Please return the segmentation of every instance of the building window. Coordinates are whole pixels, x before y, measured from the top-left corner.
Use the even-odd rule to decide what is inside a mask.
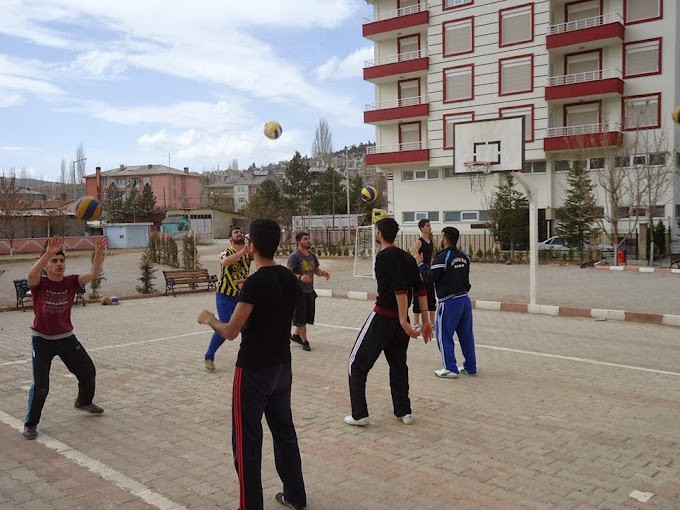
[[[590,161],[590,169],[593,170],[604,169],[605,165],[605,159],[603,158],[590,158],[589,163]]]
[[[662,166],[666,165],[667,157],[667,152],[661,152],[659,153],[651,153],[647,156],[649,156],[649,164],[653,166]]]
[[[408,36],[402,37],[398,39],[398,52],[400,56],[400,60],[410,60],[416,57],[414,53],[420,49],[420,35],[414,35],[412,36]]]
[[[527,161],[524,166],[523,173],[546,173],[546,161]]]
[[[443,28],[443,56],[446,57],[467,53],[474,51],[473,24],[473,17],[463,19],[444,23]]]
[[[444,149],[454,149],[454,138],[455,124],[465,122],[470,122],[474,120],[474,112],[466,112],[464,113],[444,115]]]
[[[533,91],[533,81],[532,77],[533,65],[533,55],[514,58],[501,59],[499,62],[499,95],[506,95]]]
[[[625,43],[624,70],[624,77],[628,77],[652,75],[661,73],[661,38],[656,39],[629,43]]]
[[[653,129],[660,127],[660,93],[643,96],[633,96],[624,98],[623,105],[624,130]]]
[[[557,172],[568,172],[570,168],[570,164],[569,160],[558,160],[554,162],[554,171]]]
[[[240,205],[245,204],[246,200],[246,198],[244,197],[238,197],[237,199],[237,203]]]
[[[402,219],[403,223],[415,223],[423,219],[427,219],[432,222],[439,222],[439,211],[418,211],[410,212],[404,211],[402,214]]]
[[[501,108],[499,114],[500,118],[516,117],[523,116],[525,119],[524,123],[525,133],[525,141],[530,142],[534,140],[533,105],[527,105],[523,106],[517,106]]]
[[[448,9],[462,6],[467,5],[471,5],[473,4],[473,0],[444,0],[444,4],[443,7],[444,9]]]
[[[571,75],[590,72],[599,71],[601,68],[601,51],[591,52],[578,54],[574,54],[565,56],[565,75]]]
[[[579,1],[568,4],[565,5],[566,13],[566,21],[568,22],[597,17],[601,15],[600,4],[601,0],[591,0],[589,1]]]
[[[522,6],[499,10],[500,47],[533,41],[533,3]]]
[[[626,24],[631,24],[658,19],[662,17],[662,0],[624,0],[624,16]]]
[[[444,102],[447,103],[473,99],[473,65],[444,69]]]
[[[143,180],[144,184],[144,185],[149,184],[150,186],[151,182],[151,178],[148,176],[143,178],[145,179]]]
[[[444,223],[459,222],[467,222],[490,221],[490,215],[489,211],[485,210],[478,211],[444,211]]]
[[[564,108],[565,126],[579,126],[599,124],[600,120],[600,104],[599,103],[589,103],[573,105],[566,105]]]
[[[413,170],[408,170],[402,171],[402,181],[414,181],[431,180],[435,180],[439,179],[439,168],[431,168],[433,169]]]
[[[399,150],[405,151],[412,150],[420,150],[421,132],[421,126],[420,122],[415,122],[413,123],[407,123],[399,124],[399,141],[400,145]]]
[[[419,79],[415,79],[411,80],[403,80],[398,82],[398,92],[399,106],[410,106],[419,104],[420,94],[420,83]]]

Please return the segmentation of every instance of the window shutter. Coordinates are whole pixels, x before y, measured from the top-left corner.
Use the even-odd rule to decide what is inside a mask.
[[[660,13],[659,10],[659,0],[626,0],[626,21],[636,21],[658,17]]]
[[[504,45],[531,39],[532,33],[532,26],[531,11],[527,7],[523,9],[502,14],[502,44]]]
[[[659,71],[659,41],[626,46],[626,76],[650,73],[654,73]]]
[[[467,68],[465,69],[461,69],[449,71],[446,72],[446,100],[468,99],[472,97],[472,75],[471,68]]]
[[[531,86],[532,71],[531,69],[530,60],[524,59],[520,60],[503,62],[502,66],[501,87],[501,93],[505,94],[530,90]]]
[[[472,28],[470,19],[462,22],[453,23],[446,25],[445,34],[445,54],[451,54],[472,51]]]
[[[592,0],[589,2],[570,5],[567,6],[567,21],[573,21],[601,16],[600,7],[600,0]]]
[[[625,105],[625,127],[631,129],[658,125],[658,97],[648,97],[646,98],[627,99]]]
[[[591,53],[589,54],[571,57],[567,57],[567,65],[566,74],[569,75],[587,72],[596,71],[600,70],[600,61],[599,54],[595,53]]]
[[[597,106],[589,105],[578,107],[580,106],[572,107],[567,107],[567,113],[566,126],[574,126],[598,124],[599,122],[599,110]]]
[[[454,138],[455,124],[463,122],[469,122],[473,120],[472,114],[462,114],[460,115],[446,117],[445,133],[446,139],[446,147],[450,148],[454,148]]]

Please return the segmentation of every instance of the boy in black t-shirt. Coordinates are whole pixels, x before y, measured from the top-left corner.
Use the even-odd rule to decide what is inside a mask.
[[[232,443],[235,463],[240,485],[240,510],[259,510],[263,508],[261,472],[262,444],[263,437],[261,423],[264,414],[272,434],[276,467],[283,484],[283,492],[276,494],[276,500],[285,506],[299,510],[306,507],[306,494],[301,466],[301,459],[291,411],[291,381],[290,326],[300,288],[295,275],[288,269],[275,263],[273,257],[279,244],[281,233],[279,225],[274,220],[255,220],[250,225],[247,241],[248,250],[259,269],[245,280],[238,303],[228,323],[220,322],[209,310],[202,310],[197,322],[207,325],[227,340],[234,340],[241,331],[241,343],[234,372],[232,414]]]
[[[376,223],[376,240],[383,246],[376,258],[375,269],[378,291],[375,307],[360,331],[349,358],[349,385],[352,414],[345,417],[344,422],[350,425],[363,426],[369,424],[366,390],[367,375],[383,351],[390,368],[390,383],[394,415],[406,425],[414,423],[410,404],[407,358],[407,350],[410,338],[417,338],[420,334],[409,324],[408,309],[412,296],[420,300],[421,309],[427,309],[426,289],[413,256],[393,244],[400,226],[393,218],[385,218]],[[433,334],[428,314],[422,314],[422,333],[425,343],[429,342]]]

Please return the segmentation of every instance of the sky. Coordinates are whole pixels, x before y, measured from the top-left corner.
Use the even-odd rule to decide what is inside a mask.
[[[364,104],[374,102],[374,87],[361,79],[364,60],[373,59],[372,42],[361,37],[363,18],[372,15],[372,7],[364,0],[258,0],[251,3],[231,0],[195,0],[191,2],[159,0],[0,0],[0,173],[21,175],[59,181],[62,158],[70,168],[79,144],[85,149],[87,175],[100,166],[104,171],[123,165],[163,164],[200,172],[227,168],[235,158],[240,169],[290,159],[296,151],[309,156],[319,119],[326,119],[332,132],[334,149],[375,139],[374,128],[363,124]],[[266,139],[261,130],[268,119],[281,122],[284,134],[277,140]]]

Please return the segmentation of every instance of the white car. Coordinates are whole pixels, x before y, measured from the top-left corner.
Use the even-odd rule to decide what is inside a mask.
[[[558,252],[568,252],[570,248],[569,248],[559,236],[554,236],[538,243],[538,250],[552,250]],[[593,245],[592,248],[598,250],[604,255],[613,254],[614,250],[613,246],[604,244]],[[591,247],[587,242],[584,246],[584,251],[588,251]]]

